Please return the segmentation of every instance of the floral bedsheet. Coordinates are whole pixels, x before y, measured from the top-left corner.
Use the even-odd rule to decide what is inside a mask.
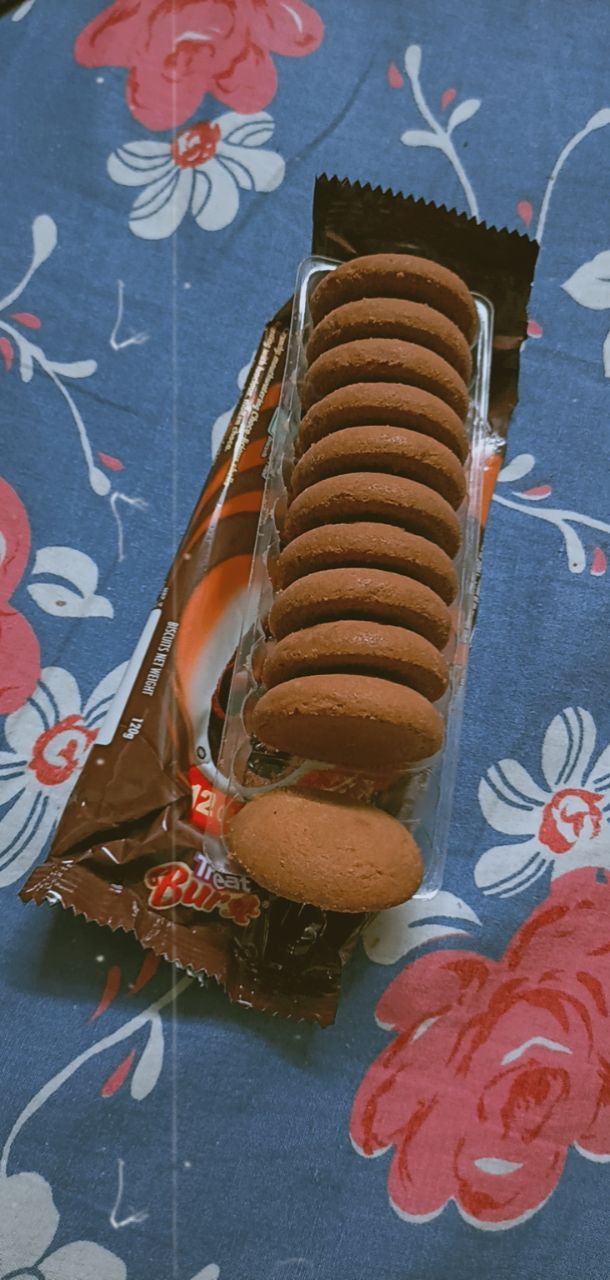
[[[0,1279],[21,1280],[468,1280],[474,1276],[605,1280],[610,1148],[610,721],[607,692],[609,510],[610,242],[607,219],[610,161],[609,13],[601,3],[380,0],[113,0],[27,0],[0,21],[3,200],[0,209],[0,859],[2,1039],[0,1130]],[[521,370],[521,399],[490,508],[446,884],[437,898],[390,911],[373,922],[350,969],[336,1026],[325,1032],[233,1008],[213,985],[204,990],[140,951],[136,943],[58,911],[25,909],[16,892],[47,844],[100,725],[199,491],[264,321],[288,296],[298,261],[307,251],[313,177],[322,170],[414,192],[538,237],[541,249]]]

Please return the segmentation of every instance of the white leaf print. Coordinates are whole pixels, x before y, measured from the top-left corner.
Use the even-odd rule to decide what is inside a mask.
[[[572,573],[582,573],[586,567],[586,554],[584,546],[579,536],[571,526],[562,521],[560,528],[563,533],[569,568]]]
[[[603,360],[605,377],[610,378],[610,332],[609,330],[603,345]]]
[[[32,8],[36,0],[25,0],[13,14],[12,17],[12,22],[18,22],[25,18]]]
[[[402,143],[408,146],[428,146],[442,149],[442,140],[435,134],[431,132],[423,130],[407,130],[401,136]]]
[[[602,108],[591,117],[587,124],[586,128],[587,132],[590,132],[600,128],[605,127],[610,124],[610,108]]]
[[[37,553],[32,571],[33,575],[49,574],[61,577],[70,582],[84,595],[94,592],[98,583],[98,569],[94,560],[84,552],[72,547],[51,545],[40,549]]]
[[[476,99],[468,99],[457,105],[453,111],[449,119],[447,127],[447,131],[450,135],[456,127],[465,122],[476,114],[481,105],[481,101]]]
[[[33,261],[30,271],[31,274],[52,254],[57,244],[57,227],[51,215],[44,214],[36,217],[32,225],[33,248],[34,252]]]
[[[194,1280],[218,1280],[220,1273],[220,1269],[217,1264],[212,1263],[206,1266],[191,1279]]]
[[[444,937],[468,933],[468,924],[480,925],[479,917],[466,903],[448,891],[440,891],[431,900],[413,899],[406,903],[379,914],[366,929],[363,938],[364,948],[369,959],[378,964],[393,964],[413,950],[427,942]]]
[[[409,45],[405,54],[405,68],[409,76],[413,78],[418,78],[421,65],[421,47],[417,45]]]
[[[57,374],[61,376],[73,378],[85,378],[93,375],[97,368],[97,362],[91,359],[81,361],[64,363],[60,362],[48,362],[49,367]]]
[[[524,453],[516,456],[504,467],[500,471],[498,477],[498,483],[513,483],[521,479],[532,470],[536,460],[532,454]]]
[[[164,1049],[164,1040],[161,1020],[158,1014],[154,1014],[151,1018],[149,1038],[132,1076],[130,1089],[132,1097],[136,1100],[140,1101],[150,1094],[157,1082],[163,1065]]]
[[[65,579],[77,589],[78,594],[61,585],[50,583],[36,583],[28,586],[28,592],[38,605],[48,613],[55,616],[84,617],[114,617],[113,605],[106,597],[94,594],[99,575],[97,565],[91,557],[75,548],[60,546],[50,546],[38,550],[32,571],[34,575],[48,574]]]
[[[592,259],[581,266],[568,280],[563,283],[562,288],[579,304],[589,309],[599,310],[610,308],[610,249],[598,254]]]
[[[228,427],[232,416],[233,410],[231,409],[220,415],[213,424],[211,438],[211,447],[212,457],[215,457],[219,449]]]
[[[34,371],[34,367],[33,360],[29,344],[22,343],[19,348],[20,364],[20,375],[23,382],[27,384],[31,381]]]
[[[38,583],[28,585],[27,591],[38,606],[50,615],[72,617],[104,617],[111,618],[115,615],[113,607],[107,597],[93,594],[84,597],[66,587],[53,583]]]

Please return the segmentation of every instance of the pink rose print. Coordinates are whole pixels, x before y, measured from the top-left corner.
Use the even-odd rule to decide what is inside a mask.
[[[76,61],[87,67],[114,66],[128,68],[127,102],[135,118],[152,130],[165,130],[186,121],[198,108],[206,92],[239,113],[257,113],[269,104],[277,90],[277,73],[271,55],[304,56],[319,48],[325,28],[317,12],[302,0],[191,0],[116,0],[83,29],[75,44]]]
[[[479,786],[479,800],[482,812],[488,824],[498,832],[516,838],[514,843],[504,843],[486,850],[478,860],[475,870],[475,881],[483,893],[509,897],[527,888],[548,870],[555,878],[580,866],[610,867],[610,828],[608,822],[610,803],[610,746],[596,756],[596,727],[591,713],[581,708],[567,707],[551,721],[543,737],[540,764],[541,785],[518,761],[507,758],[488,769]]]
[[[40,671],[40,647],[32,626],[19,611],[11,606],[9,602],[26,569],[30,548],[30,527],[26,510],[13,488],[0,478],[0,714],[8,714],[20,708],[35,688]]]
[[[351,1139],[361,1155],[372,1157],[394,1148],[388,1181],[390,1202],[401,1218],[422,1222],[436,1216],[453,1199],[463,1217],[477,1228],[500,1229],[517,1225],[540,1209],[558,1184],[570,1145],[591,1161],[610,1159],[610,1025],[606,996],[610,982],[610,886],[603,871],[576,870],[554,882],[549,898],[530,915],[498,962],[466,951],[441,951],[421,957],[393,981],[377,1005],[377,1022],[399,1033],[369,1069],[355,1099],[351,1123]]]

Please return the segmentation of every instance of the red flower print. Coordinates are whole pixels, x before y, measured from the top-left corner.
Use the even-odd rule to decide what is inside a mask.
[[[0,714],[9,714],[19,709],[35,689],[40,671],[40,647],[33,629],[23,615],[8,603],[25,570],[30,552],[30,527],[26,510],[13,488],[0,478]]]
[[[64,668],[48,667],[41,671],[38,683],[24,705],[6,717],[2,727],[8,750],[0,750],[0,807],[4,810],[0,819],[0,887],[14,883],[34,862],[52,831],[103,722],[125,671],[125,663],[103,678],[83,705],[78,686],[73,676]]]
[[[171,146],[171,154],[175,164],[180,168],[194,168],[213,158],[216,152],[218,143],[221,139],[221,130],[218,124],[208,121],[204,121],[179,131]]]
[[[28,768],[32,770],[40,783],[48,787],[57,786],[69,780],[76,770],[80,771],[90,747],[97,737],[98,729],[88,729],[79,714],[67,716],[40,734],[33,746]]]
[[[596,727],[592,715],[583,708],[567,707],[547,727],[542,743],[539,775],[530,773],[519,761],[505,758],[489,768],[479,784],[479,800],[483,816],[496,831],[514,838],[514,842],[495,845],[480,855],[475,868],[475,882],[484,893],[511,896],[527,889],[547,871],[555,878],[581,867],[610,868],[610,745],[596,753]]]
[[[83,29],[75,44],[76,61],[87,67],[114,66],[128,68],[127,99],[131,113],[149,129],[164,130],[184,122],[197,110],[206,92],[239,113],[257,113],[269,104],[277,90],[277,73],[271,55],[305,56],[320,46],[325,27],[316,10],[302,0],[223,0],[116,0]]]
[[[599,803],[605,799],[604,794],[580,789],[565,788],[556,792],[550,802],[545,806],[538,835],[539,841],[555,854],[562,854],[570,851],[578,839],[585,833],[589,839],[593,839],[600,834],[603,816]]]
[[[362,1155],[375,1156],[392,1147],[394,1152],[387,1182],[391,1203],[400,1216],[421,1221],[437,1215],[452,1198],[463,1217],[479,1228],[500,1229],[525,1220],[540,1208],[558,1184],[570,1144],[589,1159],[600,1160],[610,1156],[610,1022],[606,997],[610,982],[610,887],[605,874],[590,869],[573,871],[553,883],[550,897],[526,920],[499,961],[464,951],[441,951],[421,957],[396,978],[379,1001],[377,1022],[399,1033],[369,1069],[355,1099],[351,1124],[352,1141]]]

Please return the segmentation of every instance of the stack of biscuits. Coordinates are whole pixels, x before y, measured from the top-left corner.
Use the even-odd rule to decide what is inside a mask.
[[[469,447],[465,427],[477,316],[470,290],[456,274],[433,261],[408,255],[384,254],[352,259],[324,277],[311,296],[313,329],[307,348],[308,367],[301,390],[302,410],[277,573],[280,586],[269,619],[275,642],[262,674],[266,688],[254,711],[253,730],[263,743],[292,755],[373,773],[398,771],[435,754],[443,744],[444,721],[434,704],[447,688],[448,672],[443,652],[451,630],[449,607],[458,590],[454,560],[462,537],[456,512],[465,497],[464,464]]]

